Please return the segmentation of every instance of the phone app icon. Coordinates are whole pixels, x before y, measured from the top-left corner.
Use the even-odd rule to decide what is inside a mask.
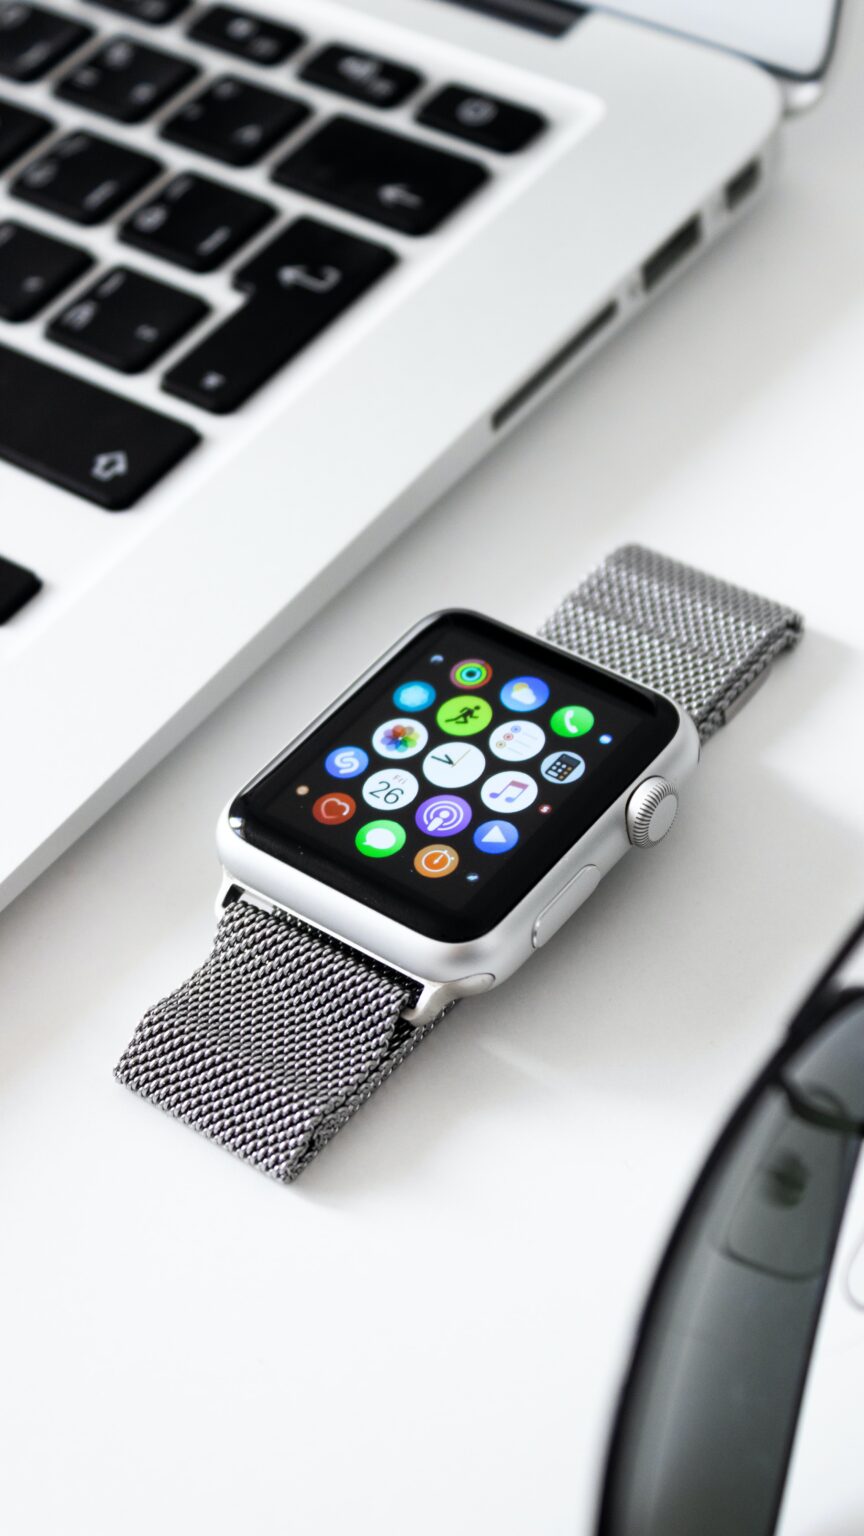
[[[339,824],[348,820],[356,813],[356,801],[348,794],[333,791],[320,796],[315,801],[312,808],[314,818],[321,824],[330,826]]]
[[[494,811],[503,811],[509,814],[526,809],[532,805],[537,797],[538,789],[536,781],[529,775],[523,773],[506,771],[491,776],[481,787],[481,799],[488,808]]]
[[[468,695],[453,697],[439,707],[436,717],[439,728],[449,735],[458,736],[468,736],[473,735],[487,728],[492,718],[493,711],[491,706],[486,700]]]
[[[325,769],[332,776],[338,778],[353,778],[364,772],[368,766],[369,760],[368,754],[361,748],[354,746],[343,746],[332,750],[325,759]]]
[[[363,799],[375,809],[399,810],[411,803],[416,797],[419,787],[418,779],[410,772],[396,768],[380,770],[369,777],[365,782],[362,789]]]
[[[519,712],[530,712],[543,706],[549,698],[549,687],[541,678],[533,676],[522,676],[510,680],[501,688],[500,699],[505,708]]]
[[[361,854],[371,858],[383,858],[398,853],[406,842],[406,830],[397,822],[385,819],[379,819],[367,823],[358,830],[355,839],[355,846]]]
[[[375,732],[372,739],[373,748],[379,755],[392,759],[402,759],[409,758],[422,751],[428,741],[428,731],[424,725],[415,719],[407,718],[396,718],[381,725]]]
[[[453,742],[431,749],[423,760],[423,773],[430,783],[441,788],[460,788],[476,781],[482,774],[485,768],[485,756],[479,748],[466,742]]]
[[[575,738],[586,734],[593,729],[595,722],[594,714],[584,706],[565,706],[555,711],[551,717],[550,724],[552,730],[557,736]]]
[[[483,687],[490,681],[493,674],[493,670],[490,664],[482,659],[471,658],[459,662],[451,669],[450,680],[456,686],[461,688],[470,689]]]
[[[489,745],[491,752],[498,758],[510,761],[524,761],[536,755],[542,750],[546,740],[544,731],[534,722],[527,719],[506,722],[495,728],[490,736]]]
[[[422,681],[415,680],[404,683],[397,687],[393,695],[393,701],[396,708],[401,711],[418,712],[426,709],[434,703],[436,696],[436,690],[432,685]]]
[[[440,794],[422,801],[415,814],[415,822],[419,829],[426,834],[433,835],[440,832],[449,835],[453,835],[463,830],[472,820],[472,810],[468,802],[459,796]]]
[[[473,835],[474,845],[483,853],[496,855],[508,852],[516,845],[519,839],[518,829],[506,820],[488,820],[478,826]]]
[[[540,771],[544,779],[552,783],[562,784],[576,780],[584,774],[586,765],[584,760],[580,755],[563,750],[551,753],[544,758],[540,766]]]
[[[459,864],[459,857],[457,851],[445,844],[431,844],[419,850],[413,861],[415,870],[424,877],[436,879],[451,874]]]

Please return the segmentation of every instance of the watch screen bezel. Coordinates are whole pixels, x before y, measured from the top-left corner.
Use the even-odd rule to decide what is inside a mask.
[[[228,812],[233,829],[255,848],[392,920],[431,939],[450,944],[474,941],[494,930],[632,785],[636,784],[674,738],[681,724],[678,708],[662,696],[524,633],[477,613],[454,609],[435,614],[411,631],[282,754],[235,797]],[[382,882],[379,859],[357,862],[325,855],[291,835],[262,809],[261,802],[283,792],[310,761],[344,737],[351,738],[351,722],[356,719],[358,695],[391,690],[402,679],[405,652],[415,653],[425,636],[447,625],[470,631],[481,655],[484,643],[517,649],[526,672],[552,668],[578,689],[581,682],[600,689],[618,704],[631,707],[641,717],[600,773],[521,847],[509,870],[521,878],[498,881],[478,892],[459,911],[435,906],[435,881],[419,882],[415,895]]]

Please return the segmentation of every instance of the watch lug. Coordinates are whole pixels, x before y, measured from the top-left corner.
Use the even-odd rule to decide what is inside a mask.
[[[372,955],[354,945],[347,945],[361,955],[366,955],[411,981],[419,990],[416,1003],[401,1015],[408,1023],[423,1028],[463,997],[476,995],[489,989],[495,984],[495,976],[490,973],[477,974],[442,983],[427,981],[407,973],[378,956]],[[227,874],[223,875],[216,903],[216,915],[218,920],[225,908],[240,900],[268,912],[282,912],[295,917],[300,916],[239,882]],[[306,924],[314,929],[317,924]]]
[[[478,994],[490,989],[494,985],[495,977],[488,972],[445,983],[425,982],[414,1007],[404,1010],[402,1016],[407,1022],[420,1026],[425,1026],[451,1007],[461,998]]]

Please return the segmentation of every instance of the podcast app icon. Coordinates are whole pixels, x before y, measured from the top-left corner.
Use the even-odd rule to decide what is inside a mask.
[[[437,795],[424,800],[417,809],[415,817],[416,824],[420,830],[428,835],[439,833],[453,835],[463,830],[472,819],[472,810],[467,801],[457,795]]]

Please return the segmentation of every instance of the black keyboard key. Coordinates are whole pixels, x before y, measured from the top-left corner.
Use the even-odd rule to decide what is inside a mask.
[[[274,175],[278,182],[411,235],[427,234],[487,180],[487,171],[479,164],[349,118],[334,117],[277,166]]]
[[[340,315],[394,264],[395,258],[387,249],[304,217],[285,230],[237,273],[236,284],[250,295],[247,304],[174,366],[164,381],[164,388],[212,412],[223,413],[236,409]]]
[[[250,240],[274,217],[275,209],[270,204],[203,177],[189,174],[177,177],[158,193],[156,198],[139,208],[123,226],[120,233],[123,240],[163,259],[198,272],[211,272]]]
[[[146,408],[0,345],[0,457],[115,512],[131,506],[200,442],[200,436],[188,427]]]
[[[59,96],[87,109],[129,124],[141,122],[196,78],[200,72],[186,60],[139,43],[134,38],[118,36],[104,43],[61,80],[56,90]]]
[[[0,224],[0,317],[8,321],[19,322],[28,320],[91,267],[94,260],[85,252],[38,231],[4,219]]]
[[[293,98],[266,90],[240,78],[227,76],[216,80],[184,106],[167,122],[162,131],[164,137],[194,150],[236,166],[247,166],[253,163],[308,117],[310,108]]]
[[[224,5],[214,5],[204,12],[189,30],[189,37],[212,48],[234,54],[252,63],[264,66],[271,66],[284,62],[304,41],[302,34],[294,29],[244,10]]]
[[[314,55],[301,71],[301,78],[324,88],[380,108],[389,108],[401,103],[423,82],[421,76],[414,70],[367,52],[340,45],[329,45]]]
[[[128,269],[116,268],[102,277],[51,322],[47,332],[51,339],[91,357],[108,366],[129,374],[143,371],[209,313],[208,306],[198,298]]]
[[[12,185],[13,195],[81,224],[92,225],[107,219],[159,174],[163,168],[155,159],[85,132],[78,132],[66,137],[29,163]]]
[[[526,147],[545,127],[545,119],[535,111],[484,93],[480,93],[458,85],[451,85],[444,88],[428,101],[418,114],[418,122],[500,153],[513,153]]]
[[[41,581],[30,571],[5,558],[0,555],[0,624],[4,624],[38,593],[42,585]]]
[[[18,0],[0,0],[0,74],[21,82],[29,82],[40,78],[76,48],[82,45],[93,35],[91,29],[55,12]]]
[[[0,100],[0,170],[5,168],[23,155],[55,126],[49,119],[41,115]]]
[[[174,19],[189,7],[190,0],[89,0],[90,3],[147,25],[162,25]]]

